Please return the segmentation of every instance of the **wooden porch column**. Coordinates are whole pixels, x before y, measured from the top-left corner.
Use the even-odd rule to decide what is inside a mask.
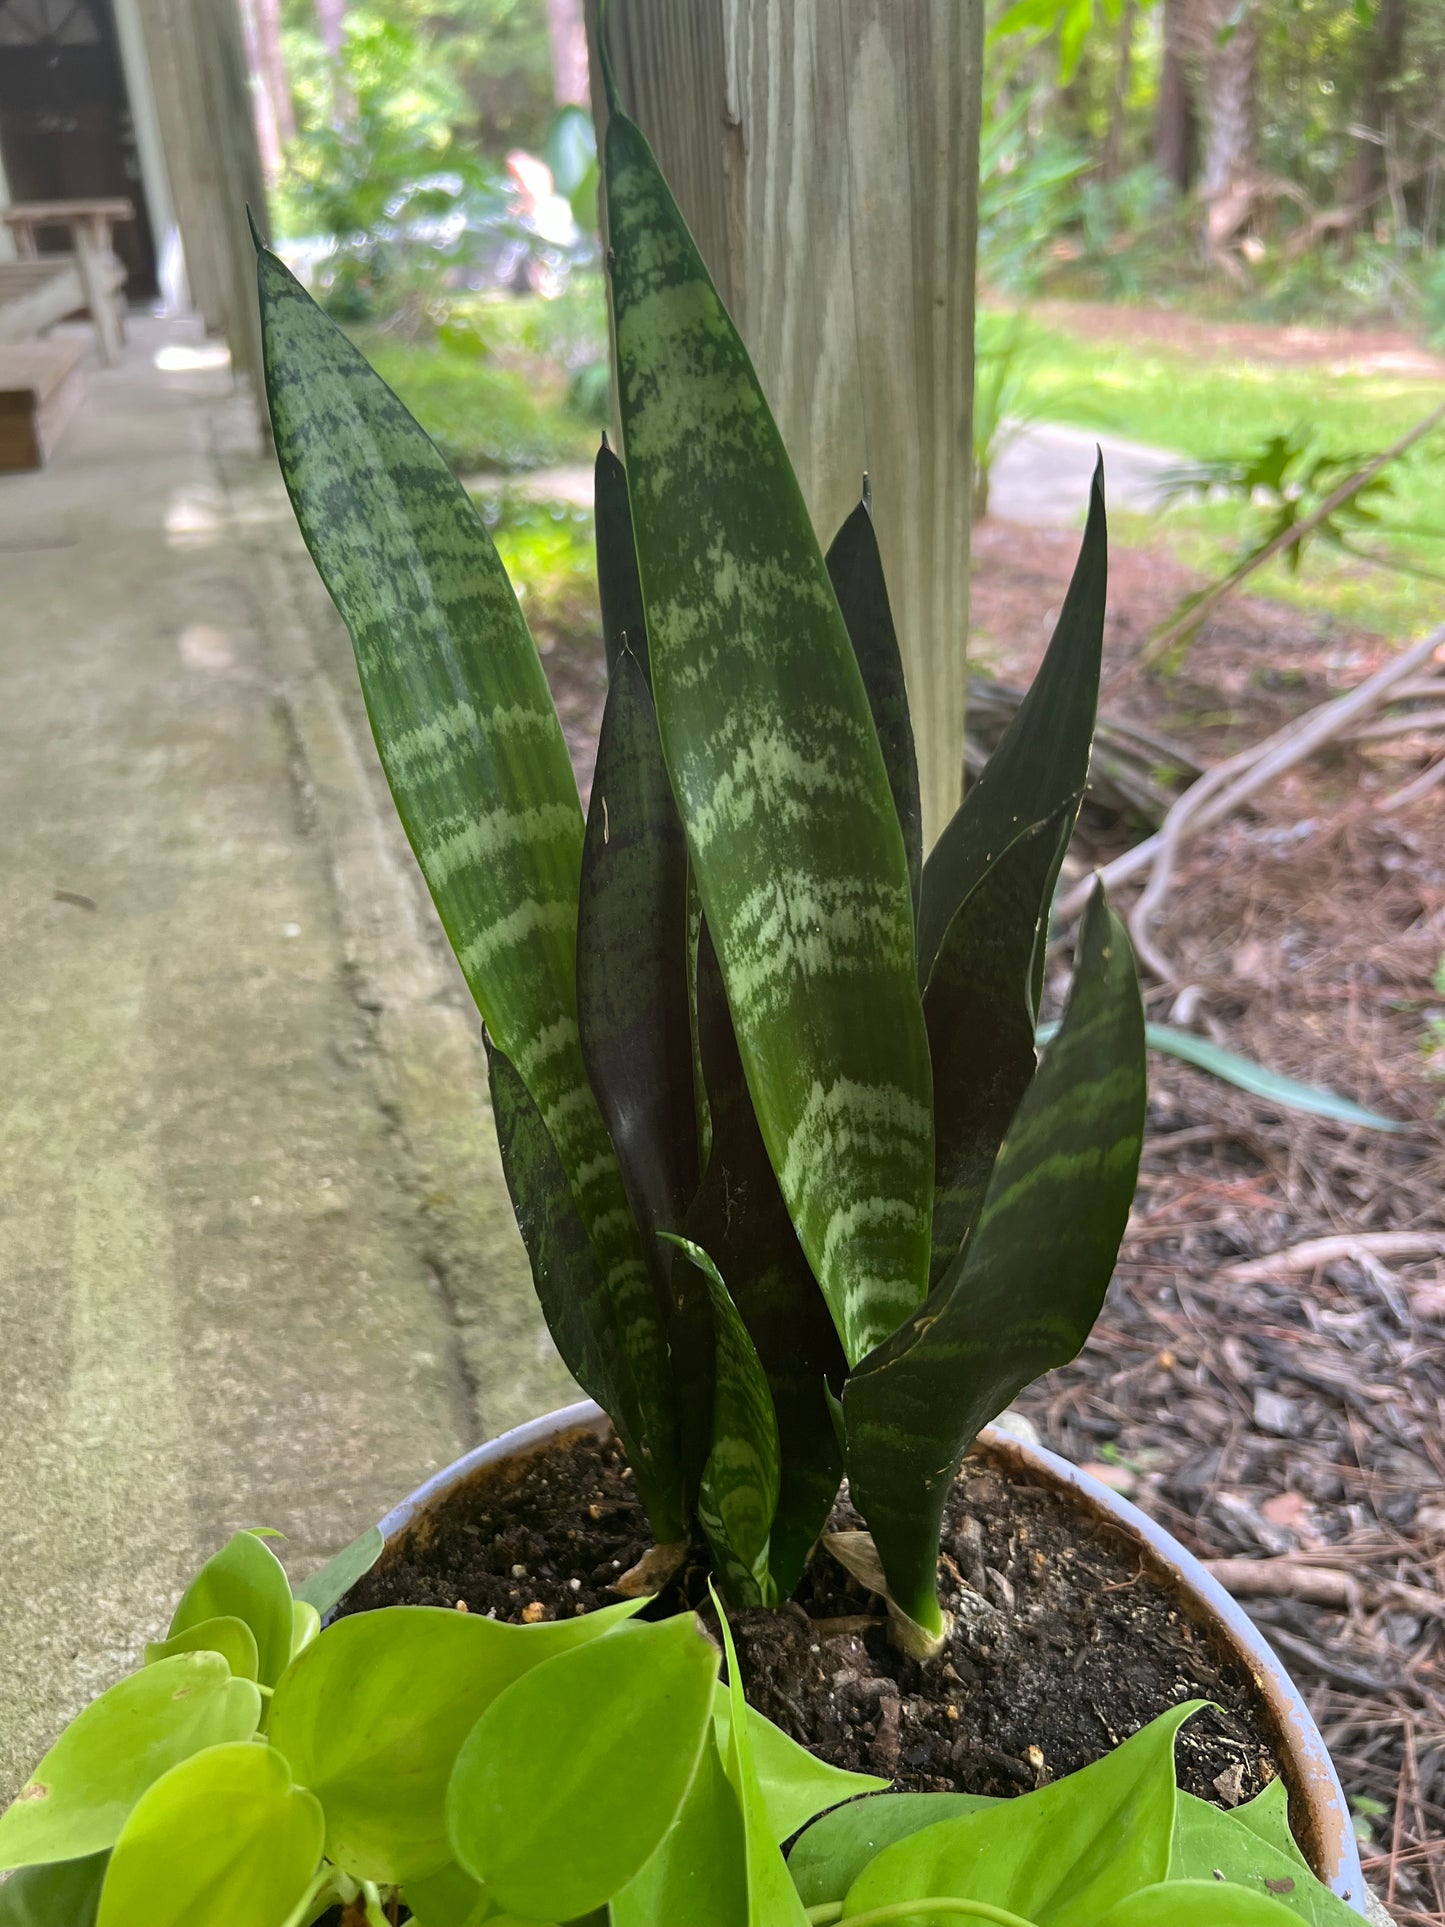
[[[961,788],[969,570],[974,282],[983,26],[983,0],[687,0],[608,0],[609,46],[623,101],[649,138],[713,276],[750,349],[824,545],[857,501],[865,467],[908,679],[919,756],[926,841],[931,843],[957,804]],[[593,57],[593,108],[601,131],[607,114]]]

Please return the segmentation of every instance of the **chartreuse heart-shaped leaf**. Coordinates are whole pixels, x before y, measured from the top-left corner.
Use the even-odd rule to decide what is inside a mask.
[[[373,731],[402,822],[489,1032],[517,1069],[546,1121],[597,1257],[628,1367],[628,1430],[638,1445],[633,1469],[659,1538],[677,1538],[683,1526],[662,1318],[610,1142],[584,1069],[577,1029],[575,959],[583,822],[568,753],[536,650],[499,559],[473,504],[419,426],[273,254],[261,249],[258,262],[267,389],[280,464],[303,535],[352,638]]]
[[[229,1615],[223,1615],[199,1621],[184,1631],[161,1642],[148,1642],[144,1650],[145,1664],[149,1665],[180,1652],[207,1651],[218,1653],[225,1659],[234,1677],[257,1680],[259,1660],[256,1636],[245,1620]]]
[[[447,1842],[445,1808],[447,1782],[464,1739],[491,1701],[531,1668],[571,1648],[597,1639],[640,1608],[630,1601],[570,1620],[521,1627],[439,1608],[399,1606],[347,1617],[327,1628],[294,1662],[276,1690],[270,1725],[271,1742],[287,1759],[297,1780],[317,1794],[326,1815],[327,1855],[355,1878],[400,1883],[438,1870],[453,1857]]]
[[[192,1754],[220,1743],[247,1739],[257,1729],[262,1698],[254,1683],[233,1677],[223,1656],[202,1650],[165,1658],[116,1684],[87,1706],[60,1736],[0,1820],[0,1870],[89,1855],[113,1845],[132,1807],[153,1781]]]
[[[714,1594],[725,1651],[730,1718],[726,1749],[721,1753],[726,1774],[736,1796],[742,1821],[747,1889],[746,1927],[807,1927],[807,1919],[775,1838],[774,1819],[758,1768],[753,1741],[753,1724],[744,1694],[735,1646],[726,1615]]]
[[[924,997],[934,1079],[935,1179],[931,1280],[935,1286],[963,1249],[974,1230],[1001,1142],[1036,1069],[1033,965],[1037,947],[1046,939],[1049,888],[1073,819],[1066,810],[1021,832],[973,888],[945,933]]]
[[[537,1666],[504,1692],[476,1722],[457,1759],[447,1797],[447,1823],[454,1858],[492,1893],[498,1906],[525,1918],[565,1922],[602,1905],[634,1879],[656,1851],[681,1810],[711,1728],[710,1712],[718,1656],[691,1614],[637,1625]]]
[[[677,1248],[703,1277],[709,1298],[715,1348],[710,1448],[698,1487],[697,1511],[725,1592],[735,1605],[750,1607],[776,1605],[779,1595],[769,1567],[769,1536],[779,1494],[779,1438],[770,1389],[750,1336],[712,1259],[698,1244],[677,1238]]]
[[[686,950],[687,852],[663,760],[650,693],[639,660],[625,647],[613,665],[600,732],[583,855],[577,930],[577,1000],[583,1058],[620,1164],[622,1175],[660,1290],[671,1274],[673,1253],[664,1236],[678,1230],[698,1180]]]
[[[917,761],[903,668],[865,481],[864,497],[839,529],[824,558],[856,656],[880,742],[891,791],[906,850],[915,917],[918,909],[922,862],[922,818]]]
[[[752,1762],[772,1835],[780,1846],[825,1810],[886,1787],[888,1782],[878,1777],[837,1768],[809,1753],[754,1708],[748,1707],[748,1727]],[[719,1682],[715,1689],[713,1713],[717,1747],[722,1758],[728,1753],[733,1706],[729,1687]]]
[[[1084,913],[1073,988],[1061,1029],[1015,1114],[991,1175],[977,1231],[921,1311],[849,1378],[841,1397],[850,1490],[871,1531],[896,1605],[932,1633],[940,1624],[935,1592],[937,1548],[943,1508],[959,1459],[980,1428],[1041,1372],[1072,1359],[1085,1341],[1103,1302],[1135,1188],[1145,1108],[1143,1012],[1128,938],[1098,891]]]
[[[738,1927],[748,1927],[746,1867],[742,1823],[737,1797],[725,1773],[716,1742],[708,1740],[674,1825],[642,1869],[610,1902],[610,1927]]]
[[[148,1789],[129,1816],[112,1852],[101,1895],[97,1927],[280,1927],[308,1893],[321,1858],[324,1829],[321,1807],[311,1793],[294,1785],[286,1761],[272,1746],[244,1743],[215,1746],[173,1768]]]
[[[604,438],[594,468],[594,522],[598,586],[603,635],[609,678],[614,672],[617,656],[624,643],[637,661],[651,687],[644,608],[636,554],[625,469]]]
[[[1309,1864],[1296,1842],[1290,1825],[1288,1790],[1283,1780],[1276,1778],[1266,1784],[1257,1796],[1232,1811],[1231,1818],[1248,1829],[1264,1842],[1295,1861],[1297,1865],[1309,1872]],[[1181,1797],[1181,1815],[1194,1797]]]
[[[378,1526],[372,1526],[339,1552],[313,1575],[293,1587],[295,1600],[309,1604],[323,1617],[330,1613],[345,1595],[376,1563],[385,1547],[385,1539]]]
[[[1095,472],[1086,527],[1076,568],[1051,643],[1023,703],[924,865],[918,932],[919,981],[926,985],[946,930],[978,881],[1024,829],[1064,812],[1070,823],[1083,797],[1095,725],[1107,583],[1107,536],[1101,461]],[[1042,949],[1034,965],[1034,1004],[1042,984]],[[1047,906],[1057,871],[1043,894]]]
[[[686,1234],[713,1257],[757,1353],[771,1392],[781,1450],[780,1482],[769,1542],[769,1567],[780,1598],[792,1593],[831,1510],[842,1476],[842,1456],[825,1392],[829,1382],[841,1386],[847,1366],[835,1328],[788,1216],[749,1097],[710,933],[704,923],[699,930],[696,960],[696,1015],[700,1065],[709,1109],[711,1143],[704,1178],[686,1218]],[[713,1330],[708,1295],[700,1275],[680,1266],[672,1279],[678,1310],[673,1333],[674,1355],[704,1390],[696,1417],[707,1419],[705,1389],[711,1383]],[[686,1351],[695,1303],[707,1355]],[[700,1467],[712,1440],[706,1433],[696,1460]],[[691,1438],[685,1411],[684,1440]]]
[[[290,1660],[293,1625],[292,1592],[283,1567],[262,1538],[246,1530],[237,1533],[203,1565],[182,1596],[171,1620],[168,1637],[171,1641],[218,1616],[243,1619],[254,1634],[258,1655],[257,1679],[262,1686],[273,1686]]]
[[[1266,1809],[1251,1813],[1266,1796],[1228,1813],[1181,1791],[1169,1872],[1171,1881],[1224,1879],[1261,1896],[1274,1899],[1312,1927],[1353,1927],[1359,1916],[1315,1878],[1289,1833],[1285,1813],[1287,1800],[1280,1782],[1272,1783],[1279,1791]]]
[[[455,1863],[449,1863],[438,1871],[406,1884],[405,1901],[418,1927],[479,1927],[492,1916],[492,1905],[486,1889]]]
[[[1040,1927],[1096,1927],[1120,1900],[1168,1876],[1175,1816],[1174,1737],[1179,1727],[1203,1702],[1193,1701],[1170,1710],[1105,1757],[1036,1793],[938,1823],[885,1848],[865,1868],[845,1895],[844,1917],[929,1896],[953,1896],[991,1906]]]
[[[983,1810],[996,1802],[986,1796],[912,1793],[884,1799],[855,1800],[826,1813],[806,1829],[788,1854],[788,1869],[803,1902],[809,1909],[840,1903],[866,1866],[888,1846],[941,1822]]]
[[[1157,1884],[1133,1893],[1090,1927],[1288,1927],[1297,1917],[1277,1901],[1242,1888],[1208,1880]],[[1356,1923],[1359,1916],[1346,1908],[1345,1916]]]
[[[798,1234],[851,1360],[860,1359],[920,1304],[926,1292],[933,1160],[928,1055],[913,962],[913,923],[908,858],[862,676],[796,480],[752,367],[640,131],[614,104],[607,127],[605,161],[620,405],[656,708],[664,753],[763,1137]]]
[[[0,1887],[0,1927],[94,1927],[109,1854],[102,1852],[85,1858],[22,1868]]]

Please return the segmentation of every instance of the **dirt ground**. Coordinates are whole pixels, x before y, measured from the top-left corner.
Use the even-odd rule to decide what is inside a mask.
[[[1297,365],[1326,366],[1338,373],[1381,374],[1425,378],[1445,376],[1445,357],[1429,351],[1409,332],[1219,320],[1169,309],[1080,302],[1048,301],[1034,304],[1030,312],[1040,324],[1066,326],[1071,333],[1108,341],[1123,339],[1147,345]]]
[[[1277,1110],[1166,1056],[1152,1057],[1150,1118],[1137,1203],[1104,1316],[1079,1361],[1043,1381],[1023,1402],[1047,1441],[1131,1495],[1206,1559],[1255,1565],[1248,1604],[1310,1700],[1355,1808],[1368,1875],[1404,1927],[1445,1927],[1445,1175],[1445,1085],[1425,1056],[1428,1015],[1445,1004],[1431,983],[1445,949],[1445,790],[1402,808],[1380,807],[1425,761],[1419,738],[1323,752],[1245,811],[1187,844],[1157,939],[1177,964],[1185,992],[1147,990],[1149,1012],[1401,1120],[1399,1134],[1360,1131]],[[1226,605],[1171,678],[1144,673],[1137,654],[1145,635],[1198,580],[1162,552],[1114,550],[1101,710],[1170,735],[1203,764],[1213,763],[1372,672],[1391,653],[1375,639],[1333,630],[1278,604],[1241,597]],[[1028,680],[1055,621],[1078,543],[1075,535],[988,522],[976,532],[972,669],[1007,683]],[[587,777],[605,685],[600,654],[559,641],[545,658],[580,773]],[[1076,851],[1099,862],[1139,837],[1144,827],[1088,811]],[[1323,1237],[1364,1241],[1313,1264],[1290,1254]],[[1399,1234],[1435,1241],[1435,1256],[1400,1257]],[[1225,1581],[1245,1590],[1236,1564]]]

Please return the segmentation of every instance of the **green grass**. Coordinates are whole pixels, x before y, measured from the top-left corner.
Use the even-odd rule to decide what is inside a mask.
[[[482,343],[465,339],[412,344],[360,329],[352,331],[358,345],[435,441],[451,465],[460,472],[489,471],[515,473],[560,464],[590,461],[596,449],[597,428],[569,405],[569,375],[564,368],[509,361],[504,365],[488,355]]]
[[[1385,448],[1440,401],[1439,383],[1387,375],[1334,374],[1325,368],[1253,361],[1234,355],[1200,356],[1154,346],[1087,340],[1036,325],[1029,336],[1025,401],[1031,415],[1114,433],[1200,460],[1245,457],[1275,434],[1311,423],[1320,451],[1367,456]],[[1370,567],[1317,542],[1307,547],[1297,577],[1276,564],[1260,571],[1248,587],[1330,615],[1344,623],[1403,637],[1438,619],[1444,585]],[[1445,541],[1416,531],[1437,529],[1445,539],[1445,432],[1438,431],[1394,470],[1394,491],[1381,528],[1396,525],[1399,533],[1372,535],[1362,545],[1413,566],[1445,574]],[[1238,549],[1260,525],[1260,515],[1239,502],[1190,502],[1146,518],[1115,518],[1125,540],[1163,533],[1180,558],[1208,573],[1222,574]]]

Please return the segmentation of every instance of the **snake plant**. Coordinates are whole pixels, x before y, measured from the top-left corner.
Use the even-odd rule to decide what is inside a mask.
[[[502,1159],[545,1317],[566,1365],[615,1421],[660,1545],[703,1540],[730,1602],[771,1605],[795,1588],[846,1475],[906,1639],[926,1651],[943,1637],[935,1569],[945,1494],[968,1443],[1032,1378],[1077,1352],[1101,1306],[1134,1189],[1144,1107],[1144,1023],[1124,931],[1097,893],[1082,925],[1070,1003],[1041,1064],[1034,1046],[1049,904],[1085,784],[1098,686],[1106,570],[1102,484],[1096,479],[1078,566],[1044,663],[1016,721],[926,859],[902,665],[866,496],[823,554],[757,377],[644,139],[614,101],[604,149],[617,388],[627,467],[604,445],[597,462],[597,567],[610,681],[586,819],[536,649],[483,522],[426,435],[271,252],[258,256],[267,383],[279,459],[306,542],[352,636],[371,723],[402,822],[483,1018]]]

